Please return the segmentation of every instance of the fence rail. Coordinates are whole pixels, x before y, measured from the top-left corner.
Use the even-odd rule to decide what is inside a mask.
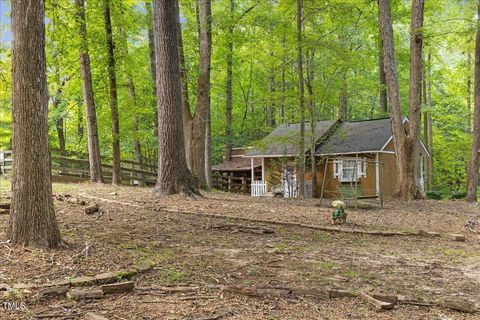
[[[52,176],[57,177],[62,177],[64,181],[71,177],[73,180],[88,180],[90,176],[89,160],[85,159],[80,159],[62,156],[52,155],[51,158]],[[138,185],[151,185],[155,184],[157,175],[157,167],[152,165],[142,164],[132,161],[127,160],[125,161],[121,161],[121,179],[123,184]],[[12,151],[0,151],[0,175],[6,175],[11,172],[13,160]],[[102,174],[105,181],[111,181],[112,177],[112,165],[108,163],[102,163]]]
[[[238,177],[231,175],[221,175],[217,173],[212,176],[213,187],[217,188],[224,191],[248,194],[250,189],[250,185],[251,177]]]
[[[10,150],[6,150],[8,151],[0,151],[0,175],[6,175],[10,170],[11,172],[13,160],[12,155],[12,151]]]

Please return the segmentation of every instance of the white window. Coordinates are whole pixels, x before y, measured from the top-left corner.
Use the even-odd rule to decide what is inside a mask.
[[[366,178],[367,162],[365,158],[361,159],[355,160],[349,159],[342,159],[334,160],[334,178],[337,178],[341,182],[352,182],[357,181],[361,178]]]

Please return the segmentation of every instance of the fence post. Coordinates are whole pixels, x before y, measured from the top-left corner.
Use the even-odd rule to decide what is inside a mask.
[[[243,175],[242,178],[242,191],[245,195],[247,192],[247,184],[246,179]]]
[[[135,165],[133,161],[131,164],[131,185],[134,186],[135,170]]]

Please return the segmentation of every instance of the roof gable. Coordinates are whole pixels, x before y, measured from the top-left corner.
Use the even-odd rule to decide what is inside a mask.
[[[246,154],[247,157],[258,157],[263,156],[270,157],[293,156],[297,155],[299,152],[300,136],[300,126],[299,122],[294,124],[284,124],[277,127],[265,138],[261,140],[255,148]],[[317,141],[329,131],[336,122],[335,120],[329,120],[325,121],[320,121],[315,124],[315,141]],[[310,123],[305,123],[305,151],[309,148],[311,137]]]
[[[316,149],[316,155],[352,153],[355,152],[381,151],[392,135],[392,132],[390,118],[383,118],[385,119],[380,119],[360,121],[343,122],[324,143],[318,145]]]

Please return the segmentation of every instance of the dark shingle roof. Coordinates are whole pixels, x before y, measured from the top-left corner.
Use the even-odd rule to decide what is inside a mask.
[[[356,152],[375,151],[379,151],[385,145],[392,135],[391,124],[389,117],[384,119],[380,119],[361,121],[345,122],[341,124],[327,140],[316,148],[316,154],[336,154]]]
[[[212,170],[215,171],[247,171],[251,170],[251,159],[247,158],[234,158],[234,160],[230,161],[225,161],[222,163],[212,166]],[[254,167],[258,167],[261,166],[261,160],[259,159],[255,159],[254,166]]]
[[[260,145],[246,154],[247,157],[264,156],[280,156],[295,155],[299,153],[300,131],[300,126],[299,122],[294,124],[284,124],[279,126],[260,142]],[[335,124],[336,120],[329,120],[325,121],[316,122],[315,131],[315,141],[319,139]],[[311,138],[310,129],[310,124],[306,123],[305,126],[305,139],[306,151],[310,143]]]

